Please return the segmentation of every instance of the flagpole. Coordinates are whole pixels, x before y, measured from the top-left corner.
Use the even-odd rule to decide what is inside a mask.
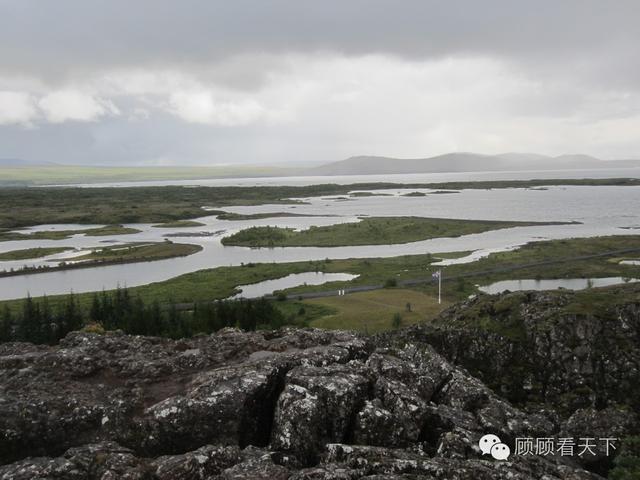
[[[439,285],[438,292],[438,303],[441,304],[441,284],[442,276],[442,272],[441,268],[438,272],[438,287]]]

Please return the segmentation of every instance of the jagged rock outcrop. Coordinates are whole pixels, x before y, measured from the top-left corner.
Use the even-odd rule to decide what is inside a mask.
[[[510,444],[518,437],[560,434],[560,423],[547,413],[528,413],[511,405],[466,371],[453,365],[426,343],[415,341],[392,342],[343,332],[300,329],[247,333],[226,329],[215,334],[180,341],[109,333],[104,335],[76,332],[69,335],[56,347],[37,347],[27,344],[0,344],[0,480],[29,479],[270,479],[535,479],[598,479],[568,458],[514,456],[500,462],[480,453],[477,442],[484,433],[494,433]],[[589,414],[577,415],[572,423],[591,422]]]
[[[516,292],[493,296],[483,295],[454,306],[443,313],[436,323],[418,325],[387,337],[396,341],[428,343],[433,346],[449,360],[464,367],[496,391],[515,403],[535,402],[557,404],[569,414],[577,409],[590,407],[601,409],[612,404],[625,403],[638,411],[640,403],[640,288],[625,289],[623,294],[638,292],[628,301],[610,304],[616,297],[615,289],[607,294],[606,302],[597,297],[603,293],[567,292]]]
[[[479,296],[454,306],[442,313],[436,322],[423,324],[380,336],[378,343],[397,345],[409,343],[430,345],[451,362],[463,367],[493,390],[513,403],[548,419],[561,436],[582,436],[626,438],[640,434],[640,286],[632,285],[589,292],[521,292]],[[604,474],[611,468],[613,459],[598,452],[593,456],[580,457],[581,465]],[[465,392],[472,391],[466,384]]]

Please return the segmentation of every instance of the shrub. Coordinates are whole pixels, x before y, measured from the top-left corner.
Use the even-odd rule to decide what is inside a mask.
[[[614,461],[614,467],[609,473],[608,477],[613,480],[636,480],[640,479],[640,436],[632,436],[623,440],[622,446],[618,455]]]
[[[395,329],[401,328],[400,327],[402,323],[402,316],[399,312],[395,312],[392,318],[392,327]]]
[[[388,278],[384,283],[384,288],[390,288],[397,287],[397,280],[394,278]]]
[[[99,323],[92,322],[83,327],[82,331],[88,333],[104,334],[105,330],[103,326]]]

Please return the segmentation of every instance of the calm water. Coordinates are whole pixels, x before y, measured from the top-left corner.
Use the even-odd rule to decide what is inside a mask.
[[[640,178],[640,168],[603,168],[599,169],[575,170],[548,170],[473,172],[410,174],[360,175],[314,176],[268,177],[246,178],[228,178],[184,180],[173,180],[130,182],[110,182],[75,185],[83,187],[119,187],[181,185],[190,186],[196,185],[203,186],[263,186],[267,185],[276,186],[284,185],[291,186],[301,186],[323,184],[343,184],[381,182],[406,183],[428,183],[462,181],[515,180],[549,179],[560,178],[564,179],[601,178]]]
[[[494,294],[503,292],[507,290],[512,291],[537,290],[553,290],[558,289],[581,290],[589,288],[602,287],[626,283],[638,282],[640,280],[633,278],[609,277],[604,278],[578,279],[545,279],[541,280],[527,279],[499,281],[486,286],[478,287],[483,293]]]
[[[0,242],[0,252],[36,247],[63,246],[79,249],[43,259],[0,263],[0,270],[30,265],[50,264],[49,260],[71,259],[91,248],[129,242],[163,241],[166,233],[214,232],[214,236],[171,238],[176,242],[198,244],[204,248],[201,252],[187,257],[142,263],[100,267],[0,278],[0,299],[19,298],[29,293],[34,296],[108,289],[119,286],[134,286],[164,280],[199,269],[253,262],[286,262],[311,260],[378,257],[459,251],[473,251],[471,255],[459,259],[442,261],[443,265],[469,262],[497,251],[516,248],[530,241],[604,235],[628,235],[640,233],[640,187],[622,187],[558,186],[543,190],[531,189],[462,190],[458,193],[417,197],[406,197],[401,195],[415,190],[386,191],[393,196],[354,197],[347,200],[336,198],[307,198],[307,204],[230,207],[224,210],[240,213],[283,212],[323,216],[274,218],[246,221],[224,221],[212,216],[197,219],[206,225],[201,227],[177,229],[154,228],[147,224],[126,225],[141,229],[141,234],[90,238],[79,234],[67,240],[36,240]],[[359,216],[415,216],[470,219],[540,221],[577,221],[581,224],[513,228],[454,238],[443,238],[403,244],[324,248],[314,247],[255,249],[222,246],[220,239],[239,230],[256,225],[271,225],[301,229],[318,226],[357,221]],[[88,228],[88,225],[37,226],[26,230]]]
[[[231,298],[256,298],[271,294],[275,291],[302,285],[319,285],[330,282],[337,281],[347,281],[355,279],[358,275],[343,273],[303,272],[305,273],[293,274],[277,279],[270,280],[248,285],[243,285],[238,287],[242,292]]]

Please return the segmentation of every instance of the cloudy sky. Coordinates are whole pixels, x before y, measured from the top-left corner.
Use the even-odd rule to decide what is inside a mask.
[[[640,158],[640,3],[636,0],[524,0],[438,0],[320,0],[179,0],[0,0],[0,157],[75,164],[196,165],[335,161],[358,153],[420,158],[453,151],[496,153],[512,151],[550,154],[585,153],[606,158]]]

